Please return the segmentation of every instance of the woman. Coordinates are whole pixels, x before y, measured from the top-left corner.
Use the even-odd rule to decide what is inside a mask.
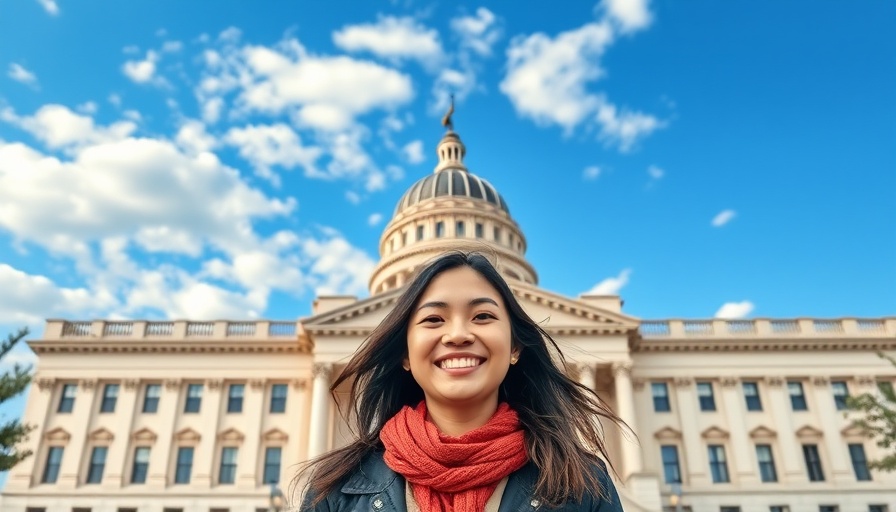
[[[574,510],[623,511],[601,458],[609,460],[596,420],[597,415],[623,426],[621,420],[590,390],[570,379],[564,372],[566,364],[554,340],[523,311],[504,280],[484,255],[451,251],[425,266],[403,292],[393,309],[349,362],[330,389],[335,390],[344,382],[351,382],[350,400],[354,412],[348,419],[359,439],[310,463],[303,510],[328,511],[372,510],[377,511],[467,512],[532,510],[544,507]]]

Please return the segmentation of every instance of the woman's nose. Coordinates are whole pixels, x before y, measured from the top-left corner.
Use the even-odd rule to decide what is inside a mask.
[[[442,338],[442,343],[454,345],[463,345],[472,343],[475,338],[474,336],[466,326],[459,325],[454,327],[446,334]]]

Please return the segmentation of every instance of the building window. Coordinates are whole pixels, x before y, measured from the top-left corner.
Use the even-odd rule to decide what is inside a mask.
[[[54,446],[49,448],[45,465],[41,481],[43,483],[54,483],[57,481],[63,455],[64,447]]]
[[[747,411],[762,411],[762,406],[758,388],[758,383],[754,381],[747,382],[743,382],[743,389]]]
[[[438,238],[442,238],[444,235],[444,222],[442,221],[438,221],[435,225],[435,237]]]
[[[407,244],[407,233],[406,231],[401,233],[401,241],[402,247],[406,246]]]
[[[819,482],[825,480],[817,445],[813,444],[804,444],[802,447],[804,458],[807,469],[809,480],[813,482]]]
[[[788,381],[787,385],[793,411],[805,411],[808,409],[802,383],[794,381]]]
[[[845,381],[833,381],[831,384],[835,405],[837,410],[847,410],[848,387]]]
[[[476,223],[475,226],[475,236],[478,240],[479,239],[483,238],[484,228],[482,223]]]
[[[424,226],[420,225],[416,227],[416,240],[419,241],[423,240],[424,234]]]
[[[86,482],[87,484],[101,483],[105,465],[108,447],[102,446],[100,447],[94,447],[92,451],[88,471]]]
[[[177,453],[175,477],[175,484],[189,484],[191,479],[191,475],[193,459],[194,449],[193,447],[179,447]]]
[[[227,413],[241,413],[242,411],[244,392],[244,384],[229,384],[228,394]]]
[[[142,484],[146,482],[148,471],[150,452],[150,447],[135,447],[133,465],[131,475],[131,483],[136,484]]]
[[[58,407],[56,412],[63,413],[70,413],[72,412],[77,392],[77,384],[64,384],[62,390]]]
[[[729,478],[724,448],[722,445],[708,445],[709,464],[713,483],[725,483],[729,482]]]
[[[164,507],[163,510],[163,512],[183,512],[184,509],[182,508],[168,507]]]
[[[145,413],[156,413],[158,409],[158,406],[161,393],[161,384],[147,384],[145,388],[142,412]]]
[[[857,443],[848,445],[851,461],[857,481],[871,481],[872,479],[868,466],[863,444]]]
[[[785,505],[773,505],[769,507],[769,512],[790,512],[790,510],[789,506]]]
[[[92,512],[92,509],[89,507],[72,507],[71,512]]]
[[[699,401],[701,411],[715,411],[716,407],[714,399],[713,387],[711,382],[696,382],[697,390]]]
[[[820,505],[819,508],[819,512],[839,512],[839,506],[837,505]]]
[[[117,400],[119,392],[119,384],[105,384],[100,410],[101,413],[113,413],[115,410]]]
[[[501,230],[499,227],[495,227],[493,231],[493,235],[494,241],[500,243],[501,241]]]
[[[266,447],[265,454],[263,476],[263,484],[275,484],[279,483],[280,476],[281,454],[281,447]]]
[[[455,236],[458,237],[464,237],[465,235],[465,223],[462,221],[457,221],[456,224]]]
[[[219,475],[218,484],[233,484],[235,481],[238,448],[234,447],[223,447],[221,453],[221,458]]]
[[[202,397],[203,385],[201,384],[189,384],[188,387],[184,410],[185,413],[198,413],[200,410]]]
[[[741,512],[741,508],[738,506],[721,506],[720,508],[720,512]]]
[[[770,445],[764,444],[757,444],[756,447],[757,460],[758,460],[761,479],[762,482],[777,482],[776,468],[775,467],[773,453]]]
[[[892,381],[882,381],[877,382],[878,389],[884,396],[889,398],[894,396],[894,387]]]
[[[888,506],[884,504],[873,504],[869,505],[869,512],[889,512]]]
[[[288,388],[286,384],[274,384],[271,389],[270,413],[284,413],[286,409],[286,405]]]
[[[667,412],[671,411],[667,384],[662,382],[653,382],[651,386],[654,408],[655,412]]]
[[[677,446],[673,445],[663,445],[661,448],[661,455],[664,471],[665,483],[671,484],[676,483],[682,483],[681,478],[679,460]]]

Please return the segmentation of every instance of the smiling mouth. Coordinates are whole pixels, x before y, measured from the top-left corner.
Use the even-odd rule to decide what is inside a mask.
[[[479,366],[484,360],[479,358],[471,357],[462,357],[460,358],[449,358],[438,362],[438,367],[442,369],[452,369],[469,368]]]

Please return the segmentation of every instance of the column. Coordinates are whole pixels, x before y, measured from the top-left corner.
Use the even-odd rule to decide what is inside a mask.
[[[264,400],[265,390],[265,381],[261,379],[253,379],[248,382],[248,389],[244,399],[244,441],[239,450],[237,470],[238,471],[237,484],[238,488],[255,489],[259,480],[255,472],[260,467],[259,458],[264,456],[263,449],[260,448],[262,419],[268,415],[268,409]]]
[[[172,450],[173,436],[173,431],[180,403],[179,398],[182,382],[178,379],[169,379],[164,382],[157,412],[157,440],[151,448],[147,482],[147,489],[154,491],[163,490],[169,482],[168,471],[171,466],[169,457],[176,457],[176,451]]]
[[[330,424],[330,406],[331,398],[329,392],[332,367],[331,363],[315,363],[313,367],[312,402],[309,437],[308,456],[310,460],[325,453],[328,448]]]
[[[824,442],[828,452],[831,470],[831,480],[841,482],[854,482],[855,479],[846,445],[841,435],[840,427],[843,423],[843,419],[836,411],[833,395],[829,379],[825,377],[815,377],[811,380],[815,388],[815,405],[818,409],[824,434]]]
[[[783,377],[770,377],[765,380],[768,390],[770,408],[780,444],[782,458],[780,462],[783,467],[786,478],[789,482],[804,482],[808,480],[806,473],[802,451],[795,438],[795,433],[791,419],[791,414],[789,399]]]
[[[71,436],[70,441],[65,448],[58,483],[59,489],[71,489],[77,487],[81,464],[85,454],[85,447],[87,440],[87,430],[90,423],[91,413],[94,409],[94,402],[97,380],[81,380],[78,384],[78,391],[70,420],[65,422]]]
[[[125,463],[127,456],[127,452],[131,449],[130,438],[133,428],[134,413],[138,400],[137,393],[139,386],[139,381],[135,379],[129,379],[124,381],[116,403],[115,410],[113,414],[115,418],[113,435],[114,439],[110,446],[106,466],[107,470],[103,476],[102,488],[117,489],[126,481],[123,477],[129,476]]]
[[[35,468],[40,466],[37,459],[41,454],[39,449],[45,433],[48,417],[51,413],[51,400],[54,395],[53,391],[56,387],[57,383],[55,379],[43,378],[35,376],[27,393],[26,407],[21,423],[35,425],[35,429],[21,445],[23,451],[31,450],[33,455],[20,462],[12,469],[4,491],[21,490],[27,489],[34,483],[39,482],[41,475],[35,473]]]
[[[595,369],[593,365],[589,363],[582,363],[577,366],[579,377],[578,379],[579,383],[590,390],[594,391],[596,382],[595,377]]]
[[[632,366],[630,362],[624,363],[614,363],[612,367],[614,375],[617,407],[619,416],[633,431],[637,432],[634,403],[634,397],[631,379],[631,370]],[[642,470],[641,451],[634,438],[623,436],[621,447],[623,463],[623,479]]]
[[[696,406],[697,402],[694,389],[693,382],[690,378],[675,378],[674,383],[676,400],[674,405],[677,409],[681,428],[683,444],[682,448],[687,465],[687,473],[689,477],[689,485],[696,486],[709,483],[708,470],[708,461],[706,453],[706,447],[701,436],[700,428],[696,421],[699,413]]]
[[[727,377],[721,379],[721,391],[730,437],[731,452],[734,458],[733,467],[738,477],[737,482],[741,484],[758,482],[758,463],[754,464],[754,450],[741,414],[738,413],[745,407],[738,392],[739,379]]]
[[[218,421],[220,416],[221,396],[224,381],[217,379],[205,380],[199,417],[200,433],[201,437],[194,454],[194,478],[190,481],[193,486],[201,488],[210,488],[212,484],[212,477],[214,470],[215,451],[217,447]]]

